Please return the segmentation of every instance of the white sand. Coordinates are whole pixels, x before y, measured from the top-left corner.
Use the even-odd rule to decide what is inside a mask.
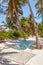
[[[35,36],[32,36],[28,37],[29,38],[25,40],[29,41],[36,41],[36,37]]]
[[[0,49],[3,49],[5,47],[4,43],[0,43]]]
[[[29,41],[36,41],[36,37],[34,36],[29,36],[28,39],[25,40]],[[39,42],[43,42],[43,38],[41,37],[39,37]]]
[[[32,53],[37,54],[39,54],[43,52],[43,48],[42,50],[34,49],[33,48]]]
[[[10,63],[13,62],[19,63],[21,65],[21,64],[25,64],[27,62],[34,56],[36,55],[28,52],[20,52],[18,53],[17,53],[12,54],[14,53],[10,54],[6,55],[8,54],[3,55],[3,58],[11,61],[10,62]]]
[[[12,55],[12,56],[9,56],[10,58],[13,58],[14,61],[14,58],[16,59],[17,58],[20,60],[20,57],[21,57],[21,59],[23,58],[24,59],[24,56],[27,56],[25,59],[28,58],[29,59],[31,57],[27,56],[30,52],[31,54],[35,54],[35,56],[31,58],[30,60],[28,60],[28,62],[26,62],[26,64],[25,65],[43,65],[43,49],[42,50],[34,49],[32,50],[32,49],[28,49],[28,48],[26,50],[23,51],[23,50],[22,51],[16,50],[12,48],[6,48],[6,49],[4,49],[1,52],[22,52],[22,54],[18,56],[18,55],[15,55],[16,56]],[[0,44],[0,48],[2,48],[6,46],[4,44]],[[16,62],[12,61],[10,63],[13,63],[13,64]],[[7,58],[7,56],[4,57],[4,58]],[[28,40],[32,40],[32,38]],[[33,40],[35,40],[35,38]],[[14,58],[13,57],[14,56]],[[25,53],[24,53],[25,52]],[[23,54],[24,54],[24,55]],[[30,55],[31,56],[31,55]],[[19,57],[19,58],[18,58]],[[22,60],[21,60],[22,61]],[[27,60],[26,60],[27,61]]]
[[[30,60],[30,61],[25,64],[28,65],[43,65],[43,51],[40,51],[42,52],[38,54],[31,59]]]
[[[7,49],[3,49],[2,52],[21,52],[18,50],[16,50],[12,48],[5,48]]]
[[[29,56],[29,55],[31,53],[31,54],[35,54],[35,56],[32,57],[30,60],[28,60],[28,61],[26,60],[27,62],[25,63],[25,65],[34,65],[35,64],[35,65],[43,65],[43,49],[42,50],[34,49],[33,50],[29,49],[28,48],[25,50],[24,51],[19,51],[19,53],[21,53],[20,55],[17,55],[17,54],[14,55],[14,54],[13,55],[10,55],[8,56],[7,55],[4,58],[10,58],[11,59],[10,64],[14,64],[14,63],[16,64],[19,63],[19,61],[21,57],[21,62],[22,62],[22,57],[24,59],[25,56],[29,59],[31,55]],[[2,52],[16,52],[17,51],[18,52],[18,50],[12,49],[12,48],[3,49]],[[17,59],[17,63],[15,61],[13,61],[14,59],[16,60]],[[27,56],[27,53],[28,53],[28,56]],[[26,52],[24,53],[24,52]],[[22,53],[21,52],[22,52]],[[26,58],[25,58],[26,59]],[[19,60],[18,60],[19,59]],[[25,60],[24,60],[25,61]]]
[[[4,58],[9,58],[10,57],[12,59],[12,61],[10,61],[10,64],[17,64],[18,62],[17,63],[13,61],[15,57],[17,59],[17,58],[20,59],[20,56],[22,58],[22,54],[25,55],[23,56],[24,59],[24,56],[27,56],[27,54],[26,54],[28,52],[28,55],[30,53],[36,54],[35,56],[30,59],[30,60],[28,60],[25,65],[34,65],[35,64],[35,65],[43,65],[43,49],[42,50],[34,49],[35,50],[27,49],[25,50],[25,53],[22,53],[21,55],[19,55],[19,58],[18,58],[18,56],[16,55],[15,56],[13,55],[13,56],[9,56],[7,57],[7,55]],[[17,51],[11,48],[3,49],[2,52],[14,52],[15,51],[16,52]],[[29,58],[31,55],[26,58]],[[22,52],[22,51],[19,51],[19,52]],[[17,52],[18,52],[18,49]],[[19,60],[16,60],[19,61]],[[23,51],[24,52],[24,51]],[[22,61],[22,60],[21,61]]]

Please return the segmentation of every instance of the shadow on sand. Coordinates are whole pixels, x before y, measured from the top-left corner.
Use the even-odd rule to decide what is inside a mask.
[[[11,54],[15,54],[19,52],[3,52],[1,53],[0,54],[0,65],[20,65],[18,64],[13,64],[9,62],[11,61],[5,58],[3,58],[3,56]]]

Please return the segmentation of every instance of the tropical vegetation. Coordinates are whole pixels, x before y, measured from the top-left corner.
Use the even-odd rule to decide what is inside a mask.
[[[43,37],[43,29],[42,28],[43,28],[43,22],[41,24],[37,24],[35,20],[34,14],[32,10],[31,5],[30,5],[30,1],[29,0],[8,0],[8,1],[7,0],[2,0],[2,4],[0,4],[1,6],[6,8],[6,10],[3,9],[0,10],[1,13],[3,13],[7,15],[7,17],[6,17],[6,23],[3,25],[6,26],[7,28],[9,28],[9,31],[8,31],[9,33],[5,33],[8,34],[9,39],[11,37],[11,38],[14,38],[17,37],[18,38],[18,37],[23,37],[25,39],[28,38],[29,35],[31,34],[32,36],[35,35],[36,36],[36,46],[38,49],[41,49],[42,48],[39,41],[39,35],[42,37]],[[43,4],[42,2],[42,0],[41,1],[40,0],[38,0],[35,6],[38,10],[37,10],[37,13],[38,15],[41,15],[42,21],[43,21],[43,5],[42,5]],[[25,4],[27,4],[30,10],[30,15],[29,15],[29,18],[21,17],[23,15],[22,7],[25,6]],[[3,5],[4,2],[8,2],[8,4],[7,5]],[[4,37],[4,34],[3,34]],[[9,37],[9,36],[11,36]],[[20,17],[21,17],[21,18]],[[10,34],[9,34],[10,33]],[[6,36],[6,35],[5,35]],[[2,37],[1,38],[2,38]]]

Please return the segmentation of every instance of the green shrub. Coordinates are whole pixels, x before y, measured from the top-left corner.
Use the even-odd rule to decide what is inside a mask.
[[[14,33],[13,31],[13,36],[19,38],[17,37],[22,37],[22,36],[21,32],[17,31],[15,31]]]
[[[28,34],[26,33],[24,34],[25,38],[28,38]]]

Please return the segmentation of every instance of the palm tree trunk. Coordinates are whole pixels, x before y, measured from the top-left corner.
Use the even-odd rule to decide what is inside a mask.
[[[20,20],[19,20],[17,12],[15,10],[17,18],[17,23],[18,29],[22,32],[24,39],[25,41],[26,39],[24,35],[25,32],[23,30],[20,24]]]
[[[20,20],[19,20],[17,12],[15,11],[17,18],[17,23],[18,29],[22,32],[24,39],[25,41],[26,39],[24,35],[25,32],[23,30],[20,24]]]
[[[26,39],[24,35],[25,32],[23,30],[20,24],[20,21],[18,17],[19,17],[15,7],[14,5],[14,10],[16,16],[17,22],[18,29],[22,32],[24,39],[25,41]],[[14,2],[12,3],[14,4]]]
[[[38,29],[36,28],[38,28],[35,22],[34,14],[33,13],[31,7],[29,0],[27,0],[27,3],[28,5],[33,18],[34,27],[36,39],[36,47],[37,49],[41,49],[42,48],[39,41],[38,34]]]

